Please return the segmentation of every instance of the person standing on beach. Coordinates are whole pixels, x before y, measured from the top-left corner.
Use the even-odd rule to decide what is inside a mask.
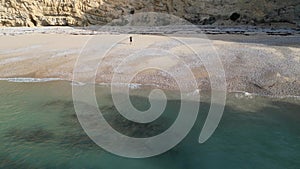
[[[133,41],[133,40],[132,36],[129,37],[130,43],[130,45]]]

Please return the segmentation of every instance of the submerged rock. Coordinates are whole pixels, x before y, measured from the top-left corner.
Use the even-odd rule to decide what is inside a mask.
[[[39,143],[45,142],[50,140],[53,139],[54,135],[53,133],[47,130],[38,127],[38,128],[17,129],[16,128],[12,129],[10,129],[6,134],[6,136],[11,138],[16,141],[23,141]]]

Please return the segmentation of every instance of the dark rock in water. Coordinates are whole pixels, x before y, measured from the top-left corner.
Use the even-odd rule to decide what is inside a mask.
[[[73,113],[69,116],[73,119],[77,119],[77,116],[75,112]]]
[[[81,127],[81,126],[78,120],[77,114],[74,112],[70,113],[66,112],[68,113],[63,114],[63,119],[61,123],[59,124],[64,127],[69,126],[73,128],[80,129]]]
[[[112,107],[103,107],[105,108],[101,110],[103,113],[105,118],[113,128],[122,133],[129,136],[136,137],[141,137],[139,138],[154,136],[164,131],[164,129],[162,126],[155,124],[151,123],[143,124],[132,122],[123,117],[116,109],[114,106],[110,106]]]
[[[15,141],[23,141],[39,143],[45,142],[49,140],[53,139],[54,135],[53,133],[42,128],[36,128],[32,129],[31,128],[27,129],[12,129],[7,132],[6,136],[11,138]]]
[[[55,106],[64,108],[68,108],[73,107],[73,101],[56,100],[55,101],[51,101],[44,104],[44,106]]]
[[[180,107],[180,101],[174,100],[169,100],[167,104],[167,109],[168,111],[163,112],[163,115],[154,121],[150,123],[143,124],[130,121],[123,117],[114,106],[104,106],[100,108],[103,115],[107,122],[116,130],[128,136],[140,138],[151,137],[159,134],[163,132],[171,126],[176,119],[178,111]],[[133,104],[138,110],[143,111],[147,110],[150,108],[150,104],[149,104],[147,99],[145,98],[135,96],[131,99]]]
[[[33,166],[29,164],[22,160],[16,160],[12,158],[10,158],[6,155],[7,156],[0,156],[0,168],[3,169],[1,168],[17,169],[23,168],[24,169],[37,169],[38,167]]]
[[[75,133],[74,132],[70,132],[64,133],[64,135],[60,138],[59,139],[60,144],[64,147],[75,148],[82,148],[87,149],[91,148],[95,149],[100,148],[89,138],[90,137],[86,135],[82,129],[82,131],[78,130],[80,131]]]

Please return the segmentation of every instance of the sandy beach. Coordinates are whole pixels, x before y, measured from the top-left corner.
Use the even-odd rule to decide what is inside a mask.
[[[132,44],[126,39],[116,43],[103,59],[96,75],[96,83],[111,83],[112,76],[117,73],[125,77],[130,75],[125,72],[117,72],[114,68],[124,60],[128,56],[141,50],[156,49],[170,51],[179,56],[192,71],[197,82],[199,90],[210,90],[210,83],[207,71],[202,63],[188,50],[186,46],[175,45],[171,43],[169,36],[164,36],[156,34],[115,34],[101,33],[96,34],[78,29],[63,28],[31,29],[6,28],[1,30],[0,41],[0,78],[56,78],[72,81],[74,68],[77,59],[81,54],[81,50],[89,48],[84,45],[90,45],[92,39],[101,39],[101,43],[106,44],[114,43],[111,37],[126,36],[133,36],[134,40]],[[204,53],[204,57],[208,57],[213,52],[217,53],[222,62],[225,71],[228,91],[243,91],[260,94],[278,96],[300,96],[300,49],[298,45],[300,44],[300,35],[296,34],[288,36],[268,35],[264,34],[244,35],[236,35],[222,34],[201,36],[189,32],[185,34],[181,33],[173,36],[178,40],[204,38],[210,43],[207,47],[201,46]],[[161,88],[170,89],[178,89],[176,82],[168,75],[162,72],[155,70],[146,70],[139,73],[132,81],[132,83],[156,85]],[[171,59],[169,56],[156,58],[145,57],[141,60],[137,60],[126,65],[129,73],[133,67],[142,67],[148,64],[149,66],[157,63],[166,69],[170,69],[179,68],[182,63],[178,60]],[[99,59],[96,53],[89,56],[88,61],[92,63]],[[83,72],[89,73],[88,62],[86,67],[82,67]],[[82,76],[82,82],[85,82],[87,77]],[[180,78],[184,79],[186,75],[179,75]],[[200,46],[193,46],[195,49]],[[101,48],[101,44],[96,44]]]

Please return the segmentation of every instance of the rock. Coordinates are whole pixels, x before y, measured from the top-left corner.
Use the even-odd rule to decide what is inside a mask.
[[[0,26],[63,26],[67,25],[72,26],[82,26],[99,24],[103,25],[122,16],[142,12],[159,12],[172,14],[185,19],[195,24],[208,25],[212,24],[217,25],[232,26],[237,24],[250,25],[275,25],[272,23],[289,23],[289,27],[300,27],[300,9],[299,0],[274,1],[264,0],[257,1],[257,0],[250,1],[228,0],[161,0],[163,1],[153,0],[146,1],[138,0],[134,1],[120,0],[82,0],[78,1],[74,0],[66,0],[62,1],[52,0],[3,0],[0,3]]]
[[[235,13],[231,14],[230,19],[233,21],[235,21],[240,18],[241,15],[239,13],[233,12]]]

